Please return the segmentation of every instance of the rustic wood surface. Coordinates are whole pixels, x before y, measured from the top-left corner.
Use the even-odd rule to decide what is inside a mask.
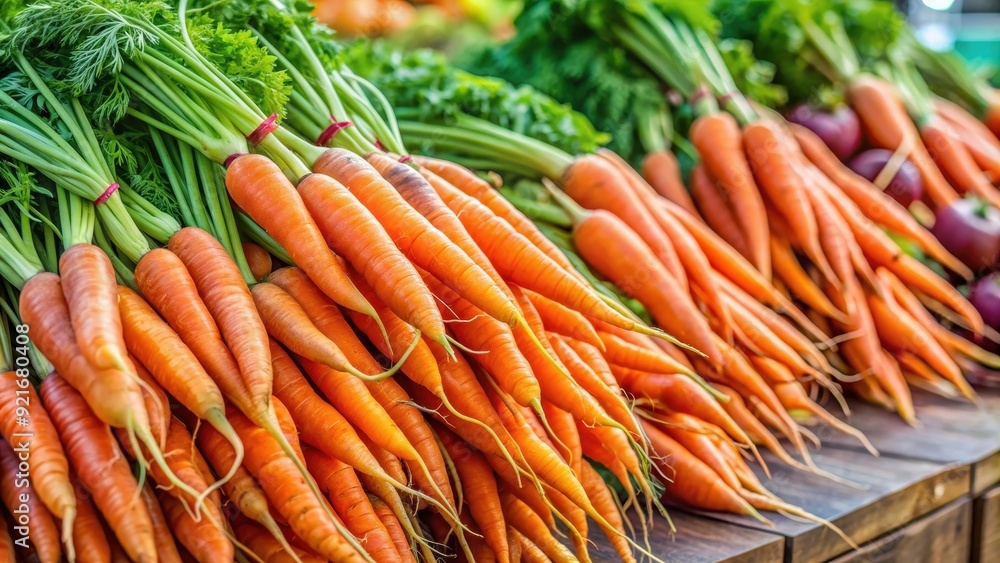
[[[771,465],[772,479],[765,481],[766,486],[784,500],[837,525],[860,544],[873,540],[967,494],[970,486],[970,465],[943,465],[931,462],[873,457],[867,453],[847,449],[823,448],[814,455],[818,467],[854,482],[859,487],[850,487],[819,476],[787,468],[768,456],[764,456]],[[833,532],[820,524],[793,519],[771,513],[766,514],[775,524],[771,527],[750,518],[710,513],[703,513],[709,517],[784,536],[786,540],[786,563],[801,563],[825,561],[848,551],[850,547]]]
[[[678,532],[671,534],[666,522],[657,515],[650,537],[652,552],[665,561],[689,563],[720,563],[729,562],[752,563],[770,563],[782,561],[784,549],[784,538],[778,535],[754,530],[733,524],[728,524],[673,510],[669,513]],[[594,562],[608,563],[620,561],[607,541],[606,537],[597,530],[596,524],[591,521],[591,539],[594,543],[591,549],[591,557]]]
[[[961,562],[968,561],[971,548],[972,514],[972,501],[964,497],[902,528],[835,559],[830,563],[872,563],[901,561],[906,562]]]
[[[919,428],[910,427],[897,417],[879,408],[855,402],[852,406],[854,411],[847,421],[864,432],[884,457],[919,460],[948,464],[970,464],[971,488],[973,495],[980,493],[1000,481],[1000,391],[984,391],[981,395],[982,405],[978,407],[967,402],[955,401],[920,392],[914,393],[914,401],[920,424]],[[862,446],[853,438],[824,427],[813,428],[825,446],[861,450]]]
[[[1000,561],[1000,485],[975,499],[973,507],[975,529],[973,530],[972,559],[973,563],[992,563]]]

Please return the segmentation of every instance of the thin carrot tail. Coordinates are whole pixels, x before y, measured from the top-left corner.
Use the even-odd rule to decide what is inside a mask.
[[[66,554],[68,561],[73,562],[76,560],[75,546],[73,540],[73,526],[77,513],[76,508],[66,508],[61,516],[62,518],[62,540],[66,548]]]
[[[167,463],[155,439],[147,429],[137,426],[135,436],[147,449],[152,457],[154,462],[159,466],[172,486],[198,500],[195,505],[192,516],[197,522],[200,518],[200,510],[205,501],[198,491],[177,477]],[[142,457],[141,449],[134,447],[135,455],[143,462],[148,463],[147,460],[141,460]]]
[[[421,340],[421,334],[419,329],[414,329],[415,336],[398,361],[387,370],[378,374],[370,375],[364,373],[350,365],[346,372],[366,382],[376,382],[392,376],[398,372]]]
[[[788,503],[777,498],[767,497],[742,489],[738,491],[741,496],[756,507],[762,510],[769,510],[794,516],[823,525],[835,533],[840,537],[854,550],[859,549],[859,545],[842,530],[831,522],[827,520],[812,514],[797,506]]]
[[[518,323],[525,331],[532,342],[544,356],[548,362],[552,364],[559,372],[568,377],[570,376],[568,369],[556,358],[548,352],[547,348],[542,343],[522,315],[518,315]],[[539,410],[540,412],[540,403]]]
[[[869,453],[876,457],[881,455],[863,432],[847,424],[833,416],[826,410],[809,400],[809,404],[801,405],[807,408],[810,412],[837,430],[841,432],[857,439]]]
[[[235,456],[232,466],[226,475],[213,483],[200,495],[196,499],[196,506],[201,506],[210,494],[225,484],[234,476],[241,466],[244,456],[244,446],[223,412],[213,409],[210,414],[208,421],[216,431],[218,431],[232,446],[234,450]]]
[[[461,413],[451,403],[443,392],[440,392],[439,398],[450,413],[465,422],[473,424],[482,428],[488,433],[501,452],[505,459],[510,465],[518,477],[518,486],[521,486],[520,477],[521,469],[515,461],[513,457],[494,430],[485,423],[479,420]],[[531,475],[533,479],[537,480],[532,471]]]
[[[260,520],[254,520],[263,526],[275,539],[280,544],[282,548],[292,559],[298,563],[303,563],[288,542],[286,537],[282,532],[278,524],[268,512],[260,515]]]

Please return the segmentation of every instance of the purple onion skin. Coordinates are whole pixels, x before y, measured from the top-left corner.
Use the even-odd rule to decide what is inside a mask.
[[[938,211],[932,231],[945,248],[973,270],[979,270],[993,266],[1000,262],[1000,211],[981,200],[970,198],[958,200]]]
[[[817,111],[805,104],[800,104],[787,113],[786,117],[789,121],[803,126],[814,132],[831,150],[841,161],[845,161],[858,150],[861,142],[861,128],[857,115],[848,106],[841,106],[831,113]]]
[[[976,308],[982,316],[985,323],[995,329],[1000,331],[1000,273],[992,273],[982,278],[974,284],[969,296],[969,300]]]
[[[902,205],[907,208],[912,202],[921,198],[924,190],[921,176],[913,163],[907,159],[902,164],[884,191]],[[885,149],[869,149],[857,155],[850,160],[849,167],[857,174],[873,182],[881,171],[892,157],[893,152]]]

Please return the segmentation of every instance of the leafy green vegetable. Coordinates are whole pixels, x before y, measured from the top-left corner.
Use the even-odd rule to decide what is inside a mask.
[[[748,41],[735,39],[723,39],[718,45],[720,53],[739,91],[755,102],[772,108],[784,106],[788,100],[787,90],[782,86],[773,82],[776,71],[775,65],[767,61],[760,60],[754,57],[752,43]]]
[[[358,74],[367,78],[387,97],[401,119],[417,119],[425,123],[451,124],[461,116],[471,116],[556,147],[569,154],[592,152],[610,140],[607,135],[600,132],[581,114],[528,86],[516,87],[501,79],[477,76],[453,67],[443,56],[426,50],[404,53],[392,50],[382,43],[359,41],[343,52],[343,61]]]

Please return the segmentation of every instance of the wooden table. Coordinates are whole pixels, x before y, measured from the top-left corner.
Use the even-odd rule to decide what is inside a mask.
[[[664,523],[651,537],[654,553],[668,561],[708,563],[717,561],[807,563],[824,561],[847,562],[1000,562],[1000,391],[984,392],[981,408],[920,393],[914,396],[921,427],[912,428],[891,414],[859,403],[848,422],[863,431],[880,451],[880,458],[867,453],[855,439],[823,428],[817,429],[824,446],[813,454],[818,466],[857,484],[853,487],[789,468],[765,454],[773,476],[769,479],[759,472],[766,486],[783,499],[836,524],[862,546],[855,551],[825,526],[768,513],[764,514],[775,523],[772,527],[749,518],[671,509],[678,531],[671,536]],[[603,540],[598,540],[595,561],[614,561]]]

